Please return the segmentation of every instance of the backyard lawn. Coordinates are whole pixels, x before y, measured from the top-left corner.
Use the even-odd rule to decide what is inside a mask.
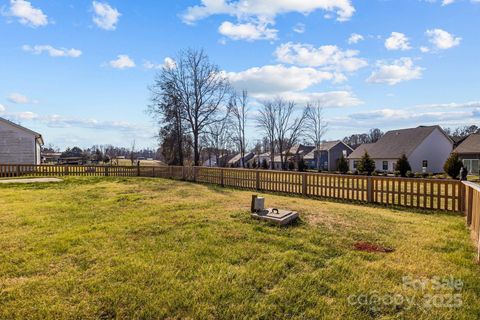
[[[148,319],[152,318],[229,319],[372,319],[477,319],[480,314],[480,266],[475,263],[475,251],[462,215],[444,213],[427,213],[266,194],[267,205],[298,210],[302,219],[294,226],[283,228],[250,219],[249,213],[251,192],[170,180],[142,178],[67,177],[64,182],[50,184],[0,185],[0,319]],[[374,247],[395,249],[393,252],[368,252],[357,249]]]

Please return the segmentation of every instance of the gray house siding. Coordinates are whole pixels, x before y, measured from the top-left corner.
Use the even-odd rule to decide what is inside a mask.
[[[37,141],[36,136],[33,134],[2,121],[0,124],[0,164],[40,164],[40,145]]]
[[[428,162],[427,172],[432,173],[440,173],[444,172],[443,166],[453,150],[453,142],[448,139],[438,128],[432,132],[411,154],[408,158],[410,164],[413,172],[422,172],[423,167],[422,165],[424,160]]]
[[[338,162],[342,155],[345,150],[346,152],[345,158],[346,158],[351,154],[352,150],[344,145],[343,143],[339,143],[333,147],[329,150],[329,171],[336,171],[338,166]]]

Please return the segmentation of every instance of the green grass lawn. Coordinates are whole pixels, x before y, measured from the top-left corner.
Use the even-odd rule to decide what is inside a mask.
[[[152,318],[231,319],[340,319],[476,319],[480,314],[480,267],[474,263],[475,251],[462,216],[443,213],[425,213],[266,194],[267,205],[298,210],[302,220],[294,226],[283,228],[249,219],[250,192],[160,179],[138,178],[67,178],[62,184],[0,185],[0,319],[148,319]],[[354,250],[354,245],[360,240],[396,249],[391,253],[371,253]],[[435,287],[434,280],[453,279],[463,282],[463,288]],[[403,277],[421,280],[428,285],[423,288],[404,285]],[[410,301],[401,303],[399,297]]]

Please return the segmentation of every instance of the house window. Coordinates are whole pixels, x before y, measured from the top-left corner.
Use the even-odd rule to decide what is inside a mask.
[[[383,164],[383,171],[388,171],[388,161],[383,161],[382,166]]]
[[[478,174],[480,167],[479,169],[480,161],[477,159],[464,159],[463,162],[464,166],[470,175],[471,174]]]
[[[422,165],[423,168],[428,168],[428,161],[427,160],[423,160]]]
[[[353,168],[356,169],[357,169],[357,168],[359,161],[355,160],[353,163]]]

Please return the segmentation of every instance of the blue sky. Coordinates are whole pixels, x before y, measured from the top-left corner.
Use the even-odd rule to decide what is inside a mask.
[[[253,122],[257,100],[280,96],[297,101],[299,107],[310,100],[319,100],[324,105],[329,128],[326,138],[337,139],[349,134],[363,132],[374,126],[384,130],[427,124],[454,126],[478,123],[480,115],[480,67],[478,60],[480,49],[480,0],[474,0],[285,0],[229,1],[225,0],[129,1],[92,1],[0,0],[0,115],[42,133],[47,143],[60,147],[76,145],[83,147],[108,143],[128,147],[134,139],[141,147],[156,147],[155,125],[145,112],[149,96],[148,88],[160,67],[172,61],[179,50],[187,48],[203,48],[228,76],[235,88],[249,90],[252,104],[251,123],[249,135],[252,140],[258,137]]]

